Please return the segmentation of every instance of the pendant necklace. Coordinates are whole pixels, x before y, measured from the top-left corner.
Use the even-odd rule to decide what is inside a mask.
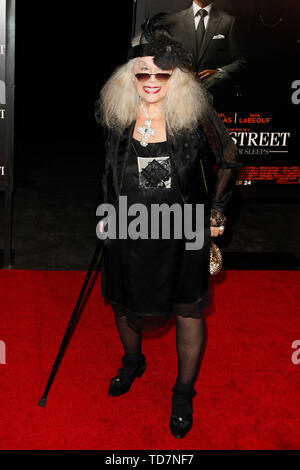
[[[153,136],[156,134],[156,130],[152,127],[152,120],[156,113],[157,113],[158,107],[157,108],[154,113],[150,116],[147,113],[142,101],[140,101],[140,104],[143,111],[146,117],[145,121],[144,126],[139,126],[137,127],[137,131],[141,134],[142,138],[141,142],[139,143],[144,147],[146,147],[151,136]]]

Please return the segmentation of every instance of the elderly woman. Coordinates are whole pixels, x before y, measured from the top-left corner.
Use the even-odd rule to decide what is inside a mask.
[[[217,237],[224,232],[226,221],[225,213],[237,176],[240,164],[234,144],[201,85],[189,70],[191,64],[189,55],[183,48],[154,17],[144,23],[142,36],[134,42],[128,53],[128,62],[117,68],[101,90],[97,116],[106,132],[105,167],[98,202],[114,204],[118,219],[125,207],[120,202],[120,196],[127,196],[127,208],[138,202],[148,209],[148,221],[151,226],[151,206],[161,204],[185,206],[191,209],[194,227],[199,204],[203,209],[203,242],[200,248],[187,250],[185,234],[180,237],[172,235],[175,224],[172,218],[168,219],[170,236],[142,237],[110,236],[104,237],[101,271],[102,296],[110,301],[119,335],[124,349],[123,366],[111,380],[108,392],[109,396],[118,396],[128,392],[135,378],[141,377],[146,367],[145,357],[142,351],[142,332],[160,328],[173,316],[176,322],[177,376],[173,387],[172,408],[169,426],[174,437],[181,438],[191,429],[193,421],[192,399],[195,394],[194,385],[197,376],[205,330],[203,311],[210,303],[209,286],[209,269],[211,237]],[[101,238],[108,226],[108,220],[97,211],[101,218],[97,226],[97,234]],[[122,219],[133,223],[132,211]]]

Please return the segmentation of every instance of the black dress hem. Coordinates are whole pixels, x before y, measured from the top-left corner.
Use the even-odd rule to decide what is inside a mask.
[[[204,293],[202,301],[198,302],[192,302],[184,303],[174,302],[170,311],[165,313],[142,313],[134,312],[119,302],[112,300],[107,297],[116,316],[126,316],[127,325],[139,332],[148,331],[154,331],[165,325],[173,317],[181,316],[187,318],[193,318],[195,319],[204,318],[204,310],[210,303],[210,288]]]

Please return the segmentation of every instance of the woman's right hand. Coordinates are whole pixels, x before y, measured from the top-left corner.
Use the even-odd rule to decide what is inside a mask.
[[[96,229],[97,234],[103,234],[104,232],[104,228],[107,223],[107,218],[104,218],[99,221],[97,226]],[[100,238],[99,236],[98,238]]]
[[[100,220],[98,224],[98,229],[100,233],[103,233],[104,224],[103,220]]]

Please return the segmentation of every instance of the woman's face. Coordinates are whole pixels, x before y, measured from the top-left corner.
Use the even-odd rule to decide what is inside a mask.
[[[169,84],[169,80],[164,80],[158,76],[158,78],[154,75],[152,75],[144,81],[138,80],[136,74],[166,74],[166,76],[172,74],[172,70],[163,70],[159,68],[155,65],[153,61],[153,57],[148,56],[144,57],[138,58],[134,66],[134,80],[138,94],[142,99],[150,104],[158,102],[162,100],[166,96]]]

